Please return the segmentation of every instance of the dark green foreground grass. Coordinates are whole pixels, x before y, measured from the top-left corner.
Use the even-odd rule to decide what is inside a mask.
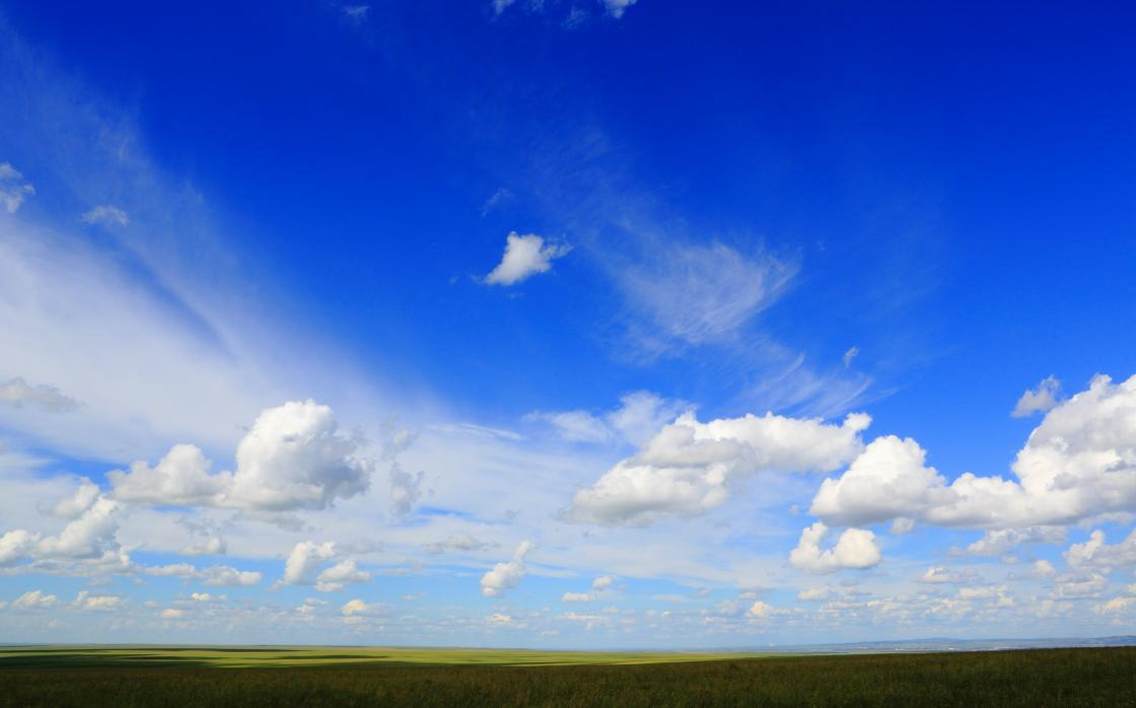
[[[1136,648],[1108,648],[960,653],[773,657],[627,665],[529,666],[374,662],[269,668],[220,668],[202,661],[154,650],[146,663],[76,650],[37,655],[14,652],[0,658],[0,706],[340,706],[404,705],[423,706],[610,706],[826,705],[841,706],[1136,706]]]

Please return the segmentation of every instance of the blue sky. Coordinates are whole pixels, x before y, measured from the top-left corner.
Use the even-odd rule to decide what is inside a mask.
[[[376,643],[679,648],[939,636],[1087,636],[1132,632],[1136,621],[1136,249],[1132,11],[1119,4],[1062,7],[750,4],[596,0],[340,3],[328,0],[287,5],[206,3],[173,10],[123,2],[83,8],[0,3],[0,629],[13,640]]]

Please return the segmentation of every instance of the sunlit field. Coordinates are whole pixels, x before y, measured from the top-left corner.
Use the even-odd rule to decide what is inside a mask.
[[[269,648],[49,647],[0,651],[0,706],[178,706],[187,705],[260,706],[298,705],[547,706],[823,705],[846,706],[974,705],[1025,706],[1136,706],[1136,647],[920,654],[788,655],[545,652],[504,650],[340,648]]]

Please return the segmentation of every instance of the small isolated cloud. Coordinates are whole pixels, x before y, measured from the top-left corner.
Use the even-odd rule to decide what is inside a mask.
[[[480,582],[482,594],[487,597],[500,597],[506,590],[517,586],[527,571],[524,561],[525,556],[534,548],[532,542],[526,540],[521,542],[517,547],[511,560],[506,562],[496,564],[493,569],[483,575]]]
[[[943,566],[931,566],[917,579],[919,583],[932,584],[956,584],[970,581],[974,579],[974,573],[965,573],[949,569]]]
[[[570,592],[566,592],[561,596],[561,601],[567,603],[591,602],[594,598],[590,593]]]
[[[316,589],[322,592],[333,592],[341,590],[346,584],[368,582],[371,578],[371,573],[359,570],[354,560],[345,560],[322,571],[317,578]]]
[[[495,15],[500,15],[509,7],[515,4],[516,0],[492,0],[491,5]]]
[[[602,4],[609,15],[617,19],[621,18],[629,7],[635,4],[638,0],[601,0]]]
[[[769,617],[774,610],[772,606],[762,601],[758,600],[753,603],[747,610],[746,615],[751,618],[762,619]]]
[[[0,404],[5,404],[17,408],[36,408],[43,411],[57,413],[71,411],[78,407],[78,403],[73,399],[63,394],[56,387],[42,384],[36,385],[28,384],[23,378],[17,377],[0,384]]]
[[[126,227],[129,223],[129,217],[125,211],[113,205],[99,205],[87,211],[81,216],[81,220],[85,223],[95,225]]]
[[[9,214],[13,214],[17,212],[27,197],[34,196],[35,190],[33,185],[24,180],[23,175],[8,162],[2,162],[0,166],[0,202]]]
[[[537,274],[549,271],[552,266],[552,261],[565,255],[570,252],[571,247],[566,245],[548,244],[543,237],[536,234],[519,235],[515,232],[510,232],[507,237],[505,250],[501,262],[483,279],[485,284],[492,285],[511,286]]]
[[[343,16],[349,21],[355,24],[361,24],[369,18],[370,6],[365,4],[355,4],[353,5],[344,5],[341,9]]]
[[[791,551],[789,558],[790,564],[799,569],[815,573],[827,573],[842,569],[863,569],[875,566],[881,561],[881,554],[875,542],[875,536],[870,530],[851,528],[844,530],[833,547],[822,550],[820,544],[830,529],[822,522],[817,522],[802,531],[797,547]]]
[[[347,602],[340,607],[341,614],[345,617],[361,617],[374,615],[379,613],[381,609],[381,605],[377,603],[367,603],[360,599],[356,598]]]
[[[1061,386],[1060,381],[1053,376],[1049,376],[1041,381],[1035,389],[1025,391],[1017,402],[1011,414],[1014,417],[1027,417],[1036,413],[1045,413],[1059,404]]]
[[[86,591],[80,591],[72,605],[79,609],[90,611],[111,611],[118,608],[122,603],[122,598],[114,595],[93,595]]]
[[[55,605],[57,601],[57,597],[51,594],[47,594],[39,590],[33,590],[24,593],[11,603],[11,608],[24,610],[41,609],[49,608]]]

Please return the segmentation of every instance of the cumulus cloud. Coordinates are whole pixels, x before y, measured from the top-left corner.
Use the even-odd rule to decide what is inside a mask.
[[[933,468],[925,465],[925,451],[913,440],[890,436],[874,439],[841,477],[825,480],[812,502],[811,513],[831,523],[862,524],[903,517],[940,525],[977,528],[1018,528],[1067,524],[1109,513],[1136,511],[1136,375],[1121,384],[1113,384],[1107,376],[1097,376],[1086,391],[1078,393],[1049,411],[1018,453],[1012,467],[1016,480],[963,473],[950,484]]]
[[[826,424],[819,419],[794,419],[768,413],[760,418],[751,414],[738,418],[700,422],[689,412],[665,427],[634,456],[619,462],[590,487],[576,492],[568,517],[574,520],[609,525],[650,523],[663,515],[697,515],[725,502],[731,477],[764,471],[807,472],[835,471],[862,450],[860,434],[871,422],[866,414],[850,414],[841,425]]]
[[[536,234],[521,235],[511,231],[507,236],[505,250],[501,261],[484,279],[484,284],[493,285],[511,286],[537,274],[549,271],[552,266],[552,261],[565,255],[572,249],[568,245],[546,243],[544,238]]]
[[[506,590],[517,586],[526,573],[525,557],[533,547],[532,542],[525,540],[518,545],[511,560],[496,564],[493,569],[483,575],[480,582],[482,594],[487,597],[500,597]]]
[[[359,570],[354,560],[344,560],[322,571],[318,576],[316,582],[316,589],[322,592],[334,592],[343,589],[347,584],[365,582],[371,580],[371,573]]]
[[[570,592],[566,592],[561,596],[561,601],[566,603],[589,602],[594,599],[590,593]]]
[[[1025,391],[1017,402],[1011,414],[1014,417],[1027,417],[1036,413],[1049,411],[1059,403],[1061,383],[1053,376],[1049,376],[1041,381],[1036,389]]]
[[[285,563],[285,570],[282,582],[286,584],[312,584],[317,570],[322,563],[334,557],[336,553],[334,542],[318,544],[312,541],[303,541],[294,546]]]
[[[1025,543],[1038,543],[1051,544],[1064,543],[1066,536],[1066,531],[1063,527],[1055,526],[1033,526],[1019,529],[1013,528],[989,530],[984,534],[982,538],[968,545],[966,551],[972,555],[997,556],[1002,555]]]
[[[792,550],[789,557],[790,564],[799,569],[815,573],[827,573],[846,568],[855,569],[863,569],[877,565],[881,560],[881,554],[875,542],[875,535],[869,530],[850,528],[843,531],[833,547],[822,550],[820,544],[828,533],[828,528],[823,522],[817,522],[802,531],[797,547]]]
[[[129,472],[118,470],[107,472],[107,478],[113,487],[115,498],[127,502],[146,503],[164,505],[216,505],[221,503],[225,494],[232,484],[232,475],[228,473],[209,474],[211,463],[197,446],[186,444],[179,444],[172,447],[163,459],[152,469],[143,461],[132,463]]]
[[[47,511],[51,515],[59,518],[70,519],[76,518],[85,512],[93,505],[100,495],[100,488],[87,478],[82,478],[78,487],[72,495],[57,502]]]
[[[120,208],[113,205],[98,205],[89,210],[82,215],[81,219],[84,223],[101,225],[106,226],[115,226],[124,227],[129,224],[129,218],[126,212]]]
[[[63,394],[56,387],[43,384],[31,385],[21,377],[17,377],[0,384],[0,404],[5,404],[17,408],[27,407],[55,413],[71,411],[78,407],[77,401]]]
[[[92,611],[111,611],[118,608],[122,603],[122,598],[114,595],[93,595],[86,591],[80,591],[72,604],[78,609]]]
[[[1083,543],[1071,545],[1063,555],[1066,561],[1071,567],[1079,569],[1095,569],[1105,571],[1120,567],[1132,566],[1136,568],[1136,530],[1134,530],[1121,542],[1111,545],[1105,543],[1105,534],[1100,530],[1095,530],[1090,535],[1090,539]]]
[[[23,529],[9,531],[0,536],[0,566],[11,564],[29,555],[35,547],[39,539],[39,535]]]
[[[144,462],[135,462],[128,471],[115,471],[108,473],[116,498],[126,501],[155,504],[235,507],[258,511],[275,511],[328,508],[336,499],[355,496],[368,488],[374,462],[362,455],[364,441],[340,433],[332,409],[309,400],[291,402],[263,411],[238,445],[236,472],[209,473],[210,463],[198,447],[186,444],[175,445],[157,466],[151,468]]]
[[[76,518],[68,523],[58,535],[45,537],[36,545],[36,555],[43,557],[57,557],[83,559],[100,557],[104,552],[117,548],[114,538],[118,529],[116,517],[120,506],[112,500],[100,496],[92,505]]]
[[[51,594],[47,594],[39,590],[33,590],[24,593],[11,603],[11,608],[28,610],[35,609],[44,609],[49,608],[55,605],[57,601],[57,597]]]
[[[8,162],[2,162],[0,166],[0,202],[9,214],[13,214],[17,212],[27,197],[34,196],[35,192],[34,186],[25,180],[22,174]]]
[[[746,613],[749,618],[762,619],[769,617],[773,611],[773,607],[763,601],[757,600],[748,609]]]
[[[227,549],[224,539],[216,536],[211,536],[183,548],[179,551],[183,555],[192,556],[221,555],[225,554]]]
[[[356,598],[347,602],[340,607],[341,614],[345,617],[361,617],[378,614],[381,609],[381,605],[376,603],[367,603],[360,599]]]
[[[142,572],[148,575],[163,577],[175,577],[187,580],[198,580],[209,586],[222,587],[246,587],[258,584],[262,578],[262,573],[254,571],[242,571],[229,566],[212,566],[200,569],[188,563],[179,563],[157,566],[143,567]]]

